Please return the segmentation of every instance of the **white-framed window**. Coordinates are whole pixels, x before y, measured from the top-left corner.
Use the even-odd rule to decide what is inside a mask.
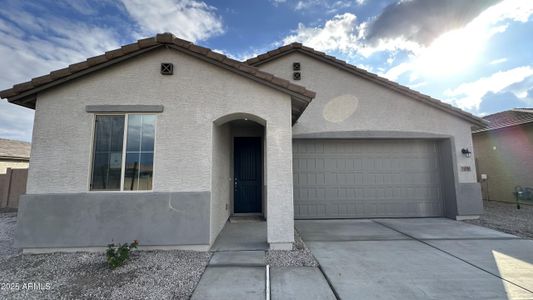
[[[127,191],[152,190],[156,116],[152,114],[96,114],[95,121],[90,191]]]

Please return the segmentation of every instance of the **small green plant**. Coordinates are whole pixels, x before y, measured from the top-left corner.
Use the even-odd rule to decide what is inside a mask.
[[[126,260],[130,257],[131,250],[136,249],[138,245],[138,241],[134,240],[131,244],[126,243],[117,245],[113,244],[109,244],[106,252],[107,260],[108,264],[111,269],[114,269],[124,264]]]

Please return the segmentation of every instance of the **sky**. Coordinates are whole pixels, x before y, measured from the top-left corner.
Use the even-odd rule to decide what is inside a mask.
[[[533,0],[355,0],[349,1],[331,0],[215,0],[211,1],[191,0],[25,0],[0,0],[0,90],[107,51],[160,32],[171,32],[182,38],[225,54],[236,59],[243,60],[292,42],[300,42],[367,70],[480,116],[518,107],[533,107]],[[0,100],[0,138],[30,141],[33,123],[33,111]]]

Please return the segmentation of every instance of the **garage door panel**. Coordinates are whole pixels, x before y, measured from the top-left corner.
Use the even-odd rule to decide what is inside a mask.
[[[294,198],[296,218],[340,218],[363,217],[412,217],[441,216],[443,211],[440,184],[437,149],[435,142],[428,141],[368,140],[295,140],[294,145]]]

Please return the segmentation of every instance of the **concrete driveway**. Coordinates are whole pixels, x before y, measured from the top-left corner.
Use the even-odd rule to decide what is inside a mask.
[[[296,226],[304,240],[319,262],[327,279],[341,299],[533,299],[533,241],[481,227],[441,218],[425,218],[421,219],[335,220],[295,220]]]

